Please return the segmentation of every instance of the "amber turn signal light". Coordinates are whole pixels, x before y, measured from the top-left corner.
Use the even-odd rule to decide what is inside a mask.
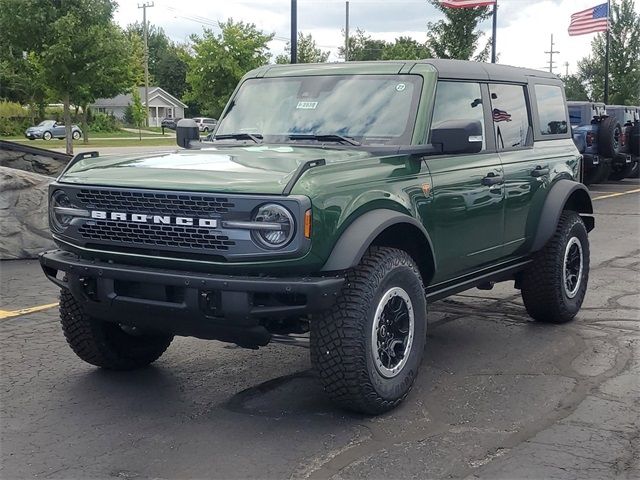
[[[312,213],[310,209],[305,212],[304,221],[304,236],[308,239],[310,239],[311,235],[312,223]]]

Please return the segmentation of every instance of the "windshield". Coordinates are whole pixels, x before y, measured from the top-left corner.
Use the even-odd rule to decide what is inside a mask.
[[[316,76],[250,79],[244,82],[233,99],[224,118],[220,120],[215,136],[247,133],[263,136],[265,142],[288,142],[296,135],[315,136],[339,135],[369,144],[390,144],[395,145],[410,144],[422,85],[422,77],[414,75],[336,75],[330,76]]]
[[[44,127],[53,125],[56,122],[52,120],[46,120],[37,125],[40,127]]]

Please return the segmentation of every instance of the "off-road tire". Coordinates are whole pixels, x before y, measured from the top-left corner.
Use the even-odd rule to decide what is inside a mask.
[[[600,123],[598,129],[598,150],[600,155],[609,158],[615,158],[620,152],[620,140],[622,133],[622,129],[620,123],[613,117],[605,117]]]
[[[604,158],[606,159],[601,159],[598,168],[598,170],[593,179],[593,183],[603,183],[607,181],[612,171],[612,161],[608,158]]]
[[[602,176],[602,172],[603,168],[607,168],[600,164],[599,164],[590,168],[585,168],[582,181],[586,185],[590,185],[596,183],[598,179]]]
[[[529,315],[538,322],[553,323],[564,323],[572,320],[579,311],[586,293],[589,274],[589,245],[587,231],[583,221],[577,213],[572,211],[563,211],[553,236],[541,251],[536,253],[531,264],[523,274],[521,280],[521,291],[524,304]],[[575,238],[579,241],[582,250],[583,266],[576,292],[572,298],[567,295],[563,277],[565,253],[571,238]]]
[[[640,156],[640,123],[635,123],[631,129],[630,140],[629,138],[630,144],[630,150],[631,154],[637,157]]]
[[[159,358],[169,346],[174,337],[170,335],[155,335],[151,334],[131,335],[127,333],[116,323],[102,321],[88,315],[84,312],[80,303],[76,301],[67,289],[62,289],[60,297],[60,316],[62,329],[68,344],[79,358],[90,364],[110,370],[131,370],[147,366]]]
[[[635,162],[633,162],[626,164],[613,164],[611,170],[609,177],[609,180],[618,181],[622,180],[628,177],[633,173]]]
[[[347,273],[345,284],[333,308],[312,320],[311,329],[311,359],[324,389],[333,401],[349,410],[367,414],[380,414],[395,407],[405,399],[412,386],[421,362],[426,338],[426,299],[420,273],[413,259],[405,251],[384,247],[371,247],[358,265]],[[381,374],[374,361],[372,334],[376,310],[387,292],[395,287],[400,287],[408,294],[414,314],[413,341],[406,356],[406,363],[393,378],[387,378]]]

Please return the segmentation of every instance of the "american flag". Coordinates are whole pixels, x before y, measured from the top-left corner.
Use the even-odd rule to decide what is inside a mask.
[[[505,111],[495,108],[494,108],[492,112],[493,120],[495,122],[501,122],[505,121],[508,122],[512,121],[511,118],[511,114],[510,114]]]
[[[596,32],[605,31],[608,29],[608,4],[604,3],[577,13],[571,15],[571,22],[568,30],[569,36],[574,36]]]
[[[471,8],[491,5],[495,4],[497,0],[441,0],[440,2],[444,7],[453,8]]]

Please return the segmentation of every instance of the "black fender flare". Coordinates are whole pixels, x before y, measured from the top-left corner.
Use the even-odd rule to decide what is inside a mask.
[[[425,247],[429,247],[433,262],[433,269],[436,270],[436,262],[432,242],[424,226],[416,219],[406,214],[390,209],[376,209],[363,214],[351,223],[340,236],[333,249],[328,259],[323,266],[322,271],[337,271],[346,270],[357,265],[373,241],[384,231],[391,226],[404,223],[417,228],[424,235]]]
[[[537,229],[532,246],[532,251],[539,251],[550,240],[554,233],[558,224],[562,212],[567,205],[579,213],[585,223],[588,231],[590,231],[594,228],[593,209],[592,202],[587,188],[581,183],[567,179],[560,179],[551,188],[546,198],[542,208]]]

